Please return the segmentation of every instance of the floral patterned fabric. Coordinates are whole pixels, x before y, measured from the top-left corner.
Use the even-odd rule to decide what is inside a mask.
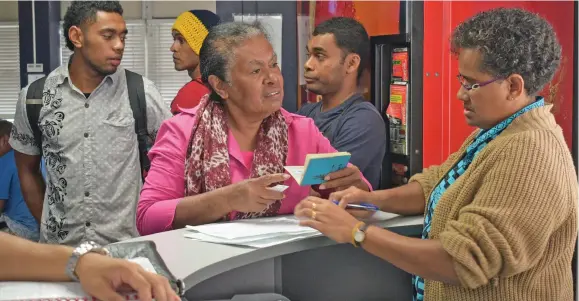
[[[223,106],[205,96],[201,101],[196,114],[185,162],[185,197],[215,190],[232,184],[229,165],[229,156],[227,144],[228,131],[227,116]],[[258,134],[257,147],[254,153],[251,178],[277,173],[283,173],[288,151],[288,127],[282,112],[278,111],[263,120]],[[270,216],[276,215],[282,202],[278,200],[261,212],[235,212],[223,218],[227,219],[241,219]]]

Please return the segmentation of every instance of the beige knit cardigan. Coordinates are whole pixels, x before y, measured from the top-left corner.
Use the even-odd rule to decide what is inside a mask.
[[[460,280],[461,286],[450,285],[436,281],[425,279],[425,301],[573,301],[572,267],[571,262],[577,236],[578,183],[571,155],[561,130],[550,111],[553,105],[546,105],[523,114],[515,119],[505,130],[479,153],[465,172],[441,197],[434,212],[429,239],[440,240],[445,250],[454,258],[454,268]],[[459,159],[477,134],[472,133],[457,152],[453,153],[442,165],[428,168],[411,179],[420,183],[425,193],[426,201],[436,184]]]

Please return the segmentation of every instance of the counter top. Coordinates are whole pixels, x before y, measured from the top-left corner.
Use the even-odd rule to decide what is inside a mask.
[[[155,242],[158,251],[164,260],[167,266],[174,276],[184,281],[187,290],[205,280],[238,267],[288,254],[332,245],[336,243],[324,236],[317,236],[260,249],[238,246],[207,243],[185,238],[186,229],[179,229],[136,238],[129,241],[150,240]],[[423,222],[423,216],[399,216],[394,218],[373,224],[403,235],[415,236],[421,234]]]

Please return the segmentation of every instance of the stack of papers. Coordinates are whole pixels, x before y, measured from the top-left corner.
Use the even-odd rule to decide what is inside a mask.
[[[256,248],[262,248],[316,236],[322,236],[320,232],[312,228],[299,225],[299,220],[294,216],[280,216],[276,217],[238,220],[229,222],[208,224],[197,226],[186,226],[187,231],[184,236],[188,238],[205,242],[221,244],[244,246]],[[391,219],[399,215],[379,211],[363,221],[370,223],[374,223]]]
[[[308,227],[299,226],[299,220],[292,216],[284,216],[282,217],[264,218],[254,219],[238,220],[230,222],[209,224],[197,226],[186,226],[187,231],[185,237],[206,242],[221,244],[239,245],[257,248],[267,247],[305,238],[322,235],[319,231]]]

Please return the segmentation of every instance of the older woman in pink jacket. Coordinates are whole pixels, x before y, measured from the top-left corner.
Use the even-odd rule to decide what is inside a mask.
[[[196,225],[225,220],[292,214],[296,204],[310,194],[310,186],[300,186],[284,172],[284,165],[304,165],[306,154],[337,152],[319,131],[311,119],[289,113],[281,108],[283,97],[283,80],[276,55],[262,28],[257,25],[238,23],[226,23],[214,27],[208,35],[200,52],[201,79],[212,89],[211,95],[204,98],[196,108],[187,110],[165,122],[160,128],[155,145],[149,153],[151,164],[137,209],[137,226],[142,236],[189,225]],[[371,187],[355,166],[350,166],[329,175],[329,180],[319,187],[324,190],[340,190],[353,186],[369,191]],[[272,184],[282,183],[290,187],[282,193],[268,189]]]

